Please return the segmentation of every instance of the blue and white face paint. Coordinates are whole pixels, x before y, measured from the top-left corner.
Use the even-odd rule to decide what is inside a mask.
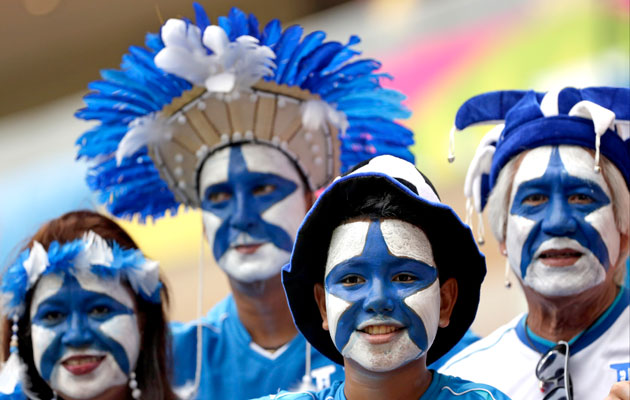
[[[525,154],[513,180],[506,231],[506,246],[510,265],[526,285],[543,295],[552,296],[566,296],[580,293],[603,282],[608,269],[618,261],[620,247],[620,234],[616,226],[609,189],[602,175],[593,171],[594,158],[585,148],[574,146],[543,146],[532,150]]]
[[[199,186],[202,203],[204,226],[207,238],[219,267],[234,279],[249,283],[267,279],[279,273],[283,265],[288,262],[298,228],[306,212],[305,189],[298,171],[288,158],[278,150],[265,145],[243,144],[222,149],[210,156],[201,169]]]
[[[400,220],[387,219],[379,221],[358,221],[340,225],[333,232],[325,270],[325,298],[329,331],[334,344],[344,357],[353,360],[367,370],[378,372],[391,371],[425,354],[433,342],[438,328],[440,311],[440,288],[430,242],[422,230],[415,226]]]
[[[42,276],[34,290],[30,311],[33,355],[36,369],[53,390],[65,396],[80,399],[88,399],[97,396],[112,387],[126,384],[130,373],[135,369],[140,349],[140,336],[132,294],[116,280],[103,279],[89,272],[81,272],[76,275],[66,274],[61,275],[53,274]]]

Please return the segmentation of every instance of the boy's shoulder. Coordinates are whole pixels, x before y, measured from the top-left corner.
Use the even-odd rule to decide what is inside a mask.
[[[283,391],[276,394],[266,396],[253,400],[346,400],[343,394],[343,388],[344,386],[343,381],[336,381],[328,388],[318,391],[287,392]]]

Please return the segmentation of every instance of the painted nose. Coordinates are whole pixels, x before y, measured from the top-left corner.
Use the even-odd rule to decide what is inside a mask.
[[[371,289],[368,294],[368,298],[366,300],[364,304],[364,311],[379,314],[389,313],[393,311],[394,304],[391,298],[388,294],[384,285],[380,280],[375,280],[372,284]]]
[[[94,339],[93,333],[86,322],[83,316],[79,313],[71,313],[68,330],[64,334],[62,338],[62,344],[73,347],[79,347],[88,345],[92,343]]]
[[[541,228],[544,233],[553,236],[566,236],[576,232],[577,228],[577,222],[572,214],[568,202],[560,195],[556,195],[552,197],[545,216],[542,222]]]
[[[247,202],[248,197],[242,193],[238,192],[235,193],[234,206],[234,212],[230,220],[230,226],[235,229],[246,232],[250,230],[255,226],[257,219],[257,215],[255,211],[253,202]]]

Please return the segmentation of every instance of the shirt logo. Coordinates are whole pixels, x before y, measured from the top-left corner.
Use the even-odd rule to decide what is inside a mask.
[[[619,363],[615,364],[611,364],[610,367],[617,372],[617,380],[618,382],[622,381],[626,381],[630,380],[630,363]]]

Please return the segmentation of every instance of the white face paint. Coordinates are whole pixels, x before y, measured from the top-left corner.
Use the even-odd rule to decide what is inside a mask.
[[[378,372],[391,371],[426,354],[434,339],[438,328],[440,308],[440,288],[430,243],[422,230],[404,221],[387,219],[379,221],[356,221],[341,225],[333,231],[325,271],[325,298],[329,331],[334,344],[344,357],[354,360],[365,369]]]
[[[200,172],[200,197],[202,201],[203,221],[208,242],[219,267],[234,279],[243,282],[253,282],[267,279],[279,273],[283,265],[288,263],[296,233],[307,211],[304,185],[296,168],[287,157],[278,150],[265,145],[246,144],[221,149],[207,159]]]
[[[513,180],[506,230],[506,246],[510,265],[526,285],[545,296],[565,296],[577,294],[597,285],[603,281],[610,266],[617,262],[620,249],[620,236],[615,223],[610,191],[601,173],[594,173],[594,157],[582,147],[570,146],[544,146],[529,151],[523,158]]]
[[[81,399],[91,399],[115,386],[126,385],[129,373],[135,369],[140,349],[140,335],[134,308],[135,303],[129,291],[116,281],[99,278],[86,271],[77,275],[47,275],[41,278],[35,287],[30,309],[33,355],[36,369],[51,388],[63,396]]]

